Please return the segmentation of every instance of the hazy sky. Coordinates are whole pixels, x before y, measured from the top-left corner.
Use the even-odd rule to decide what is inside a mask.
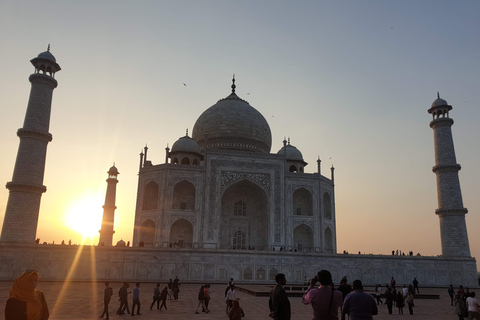
[[[50,131],[54,137],[48,148],[44,183],[48,188],[42,199],[37,236],[44,242],[83,241],[76,229],[86,222],[97,236],[85,242],[97,244],[105,194],[107,171],[114,162],[120,172],[118,185],[114,240],[132,240],[140,150],[148,143],[148,159],[157,165],[164,162],[166,144],[171,145],[189,129],[204,110],[229,94],[232,74],[236,74],[237,93],[265,116],[271,127],[273,138],[272,153],[279,151],[285,136],[303,153],[307,172],[315,172],[317,156],[322,158],[322,173],[329,177],[331,164],[335,166],[335,190],[338,251],[390,254],[391,250],[413,251],[426,255],[441,255],[435,176],[431,169],[434,164],[433,130],[429,126],[432,117],[426,112],[438,93],[454,107],[450,114],[456,123],[452,128],[458,163],[462,166],[460,177],[472,255],[480,258],[480,175],[479,171],[480,67],[480,1],[188,1],[0,1],[0,184],[11,181],[18,146],[17,129],[22,127],[30,89],[28,77],[34,70],[29,61],[50,46],[62,69],[56,76],[59,84],[54,92]],[[2,222],[9,190],[0,192],[0,220]]]

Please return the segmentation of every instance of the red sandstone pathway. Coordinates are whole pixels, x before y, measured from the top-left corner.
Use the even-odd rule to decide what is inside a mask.
[[[140,287],[141,307],[142,315],[133,317],[127,314],[120,316],[115,314],[119,304],[116,298],[120,283],[112,283],[114,294],[110,307],[110,319],[167,320],[187,319],[192,320],[219,319],[226,320],[224,297],[225,285],[211,285],[211,294],[210,313],[195,314],[195,309],[197,305],[197,295],[200,285],[188,284],[182,284],[178,302],[167,300],[168,310],[150,310],[151,298],[155,283],[142,283]],[[62,319],[97,319],[103,309],[103,283],[96,284],[77,282],[68,284],[61,282],[40,282],[37,288],[44,292],[49,306],[51,320]],[[434,300],[423,300],[418,298],[415,302],[414,315],[408,315],[408,308],[404,308],[404,315],[398,315],[398,310],[394,310],[394,315],[388,315],[386,305],[379,305],[379,315],[373,317],[377,320],[394,319],[433,319],[437,320],[458,319],[454,312],[454,307],[450,307],[450,301],[446,289],[428,289],[421,289],[423,294],[440,294],[440,299]],[[258,320],[268,319],[268,297],[256,297],[245,293],[237,292],[241,299],[240,304],[246,315],[244,319]],[[292,320],[308,320],[312,318],[311,306],[301,304],[301,297],[290,297],[292,312]],[[0,319],[4,318],[4,308],[12,282],[0,282]],[[135,285],[132,282],[130,289]],[[131,299],[129,304],[131,308]]]

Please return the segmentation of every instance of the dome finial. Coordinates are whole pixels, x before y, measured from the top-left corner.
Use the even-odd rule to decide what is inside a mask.
[[[290,145],[290,137],[288,137],[288,145]]]
[[[231,89],[232,87],[232,93],[235,93],[235,87],[236,89],[235,80],[235,74],[233,74],[232,84]]]
[[[437,90],[437,98],[440,98],[439,92]]]
[[[50,44],[48,44],[47,51],[50,51]]]
[[[186,128],[186,135],[188,138],[188,128]]]

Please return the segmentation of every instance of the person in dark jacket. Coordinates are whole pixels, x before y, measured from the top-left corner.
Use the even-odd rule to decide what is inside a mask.
[[[166,301],[168,293],[168,287],[166,286],[162,291],[160,296],[161,302],[160,309],[161,311],[162,307],[165,307],[165,310],[167,310]]]
[[[36,289],[37,283],[38,285],[39,276],[36,270],[27,270],[19,276],[15,281],[10,292],[10,296],[6,303],[5,312],[5,320],[47,320],[49,317],[49,310],[44,296],[42,292]]]
[[[204,288],[203,284],[199,290],[198,297],[198,303],[197,308],[195,314],[199,314],[198,310],[201,305],[206,311],[207,314],[209,312],[209,309],[206,308],[204,301],[204,290],[205,286]]]
[[[108,307],[111,300],[111,298],[113,294],[113,288],[109,286],[109,281],[105,281],[104,298],[104,309],[102,315],[98,318],[103,318],[105,315],[107,320],[108,318],[109,320],[109,312]]]
[[[283,286],[286,284],[286,278],[284,274],[280,273],[275,276],[275,279],[277,284],[271,292],[269,301],[270,317],[276,320],[291,320],[291,312],[290,303],[286,292]]]
[[[126,281],[123,286],[120,288],[118,293],[119,295],[120,306],[118,310],[117,309],[117,314],[122,315],[125,313],[125,309],[126,309],[128,314],[130,314],[130,310],[128,304],[128,292],[129,285]]]
[[[150,310],[152,310],[153,305],[154,307],[155,302],[157,302],[157,309],[159,309],[159,304],[161,299],[160,296],[160,291],[159,286],[160,288],[160,283],[157,283],[156,287],[154,289],[153,297],[153,301],[151,305]]]

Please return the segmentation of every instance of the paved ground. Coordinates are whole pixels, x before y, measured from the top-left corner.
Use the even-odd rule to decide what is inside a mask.
[[[181,286],[181,291],[177,302],[167,300],[168,310],[150,310],[151,298],[155,284],[151,283],[142,283],[140,289],[142,315],[133,317],[129,315],[120,316],[115,314],[119,302],[113,298],[110,307],[110,319],[164,320],[191,319],[208,319],[212,320],[221,319],[227,319],[225,312],[224,295],[225,285],[212,285],[211,294],[210,313],[195,314],[195,309],[197,305],[197,295],[200,285],[192,284],[185,284]],[[97,319],[103,309],[103,283],[88,283],[40,282],[37,288],[45,293],[51,314],[50,319]],[[452,319],[459,319],[454,313],[454,307],[450,307],[450,301],[446,289],[422,289],[421,293],[440,295],[440,299],[430,300],[416,299],[413,316],[408,314],[408,308],[404,308],[404,315],[398,315],[398,310],[394,310],[394,315],[388,315],[386,305],[379,305],[379,315],[375,316],[375,320],[392,319],[433,319],[437,320]],[[268,319],[268,297],[257,297],[240,292],[240,304],[246,315],[245,319],[259,320]],[[291,297],[292,320],[306,320],[312,318],[311,306],[303,305],[300,297]],[[3,318],[3,311],[12,282],[0,282],[0,306],[2,310],[0,318]],[[121,283],[112,283],[115,298]],[[266,288],[259,286],[259,292]],[[245,286],[252,290],[252,286]]]

